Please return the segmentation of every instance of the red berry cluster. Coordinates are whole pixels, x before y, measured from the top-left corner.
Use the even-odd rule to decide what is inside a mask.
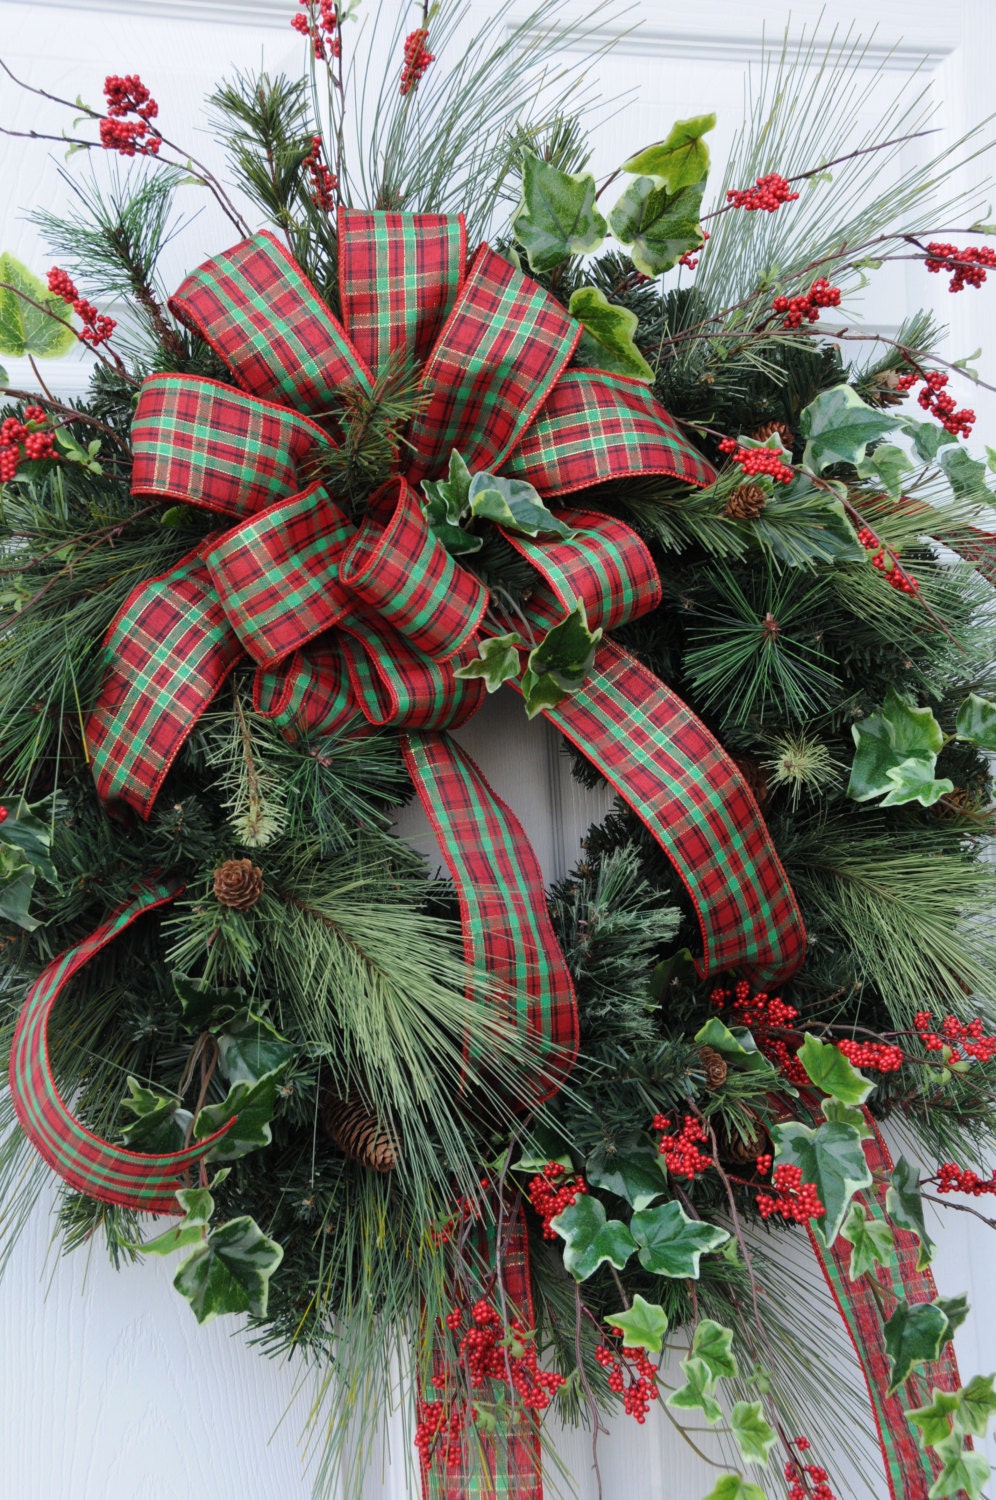
[[[925,376],[915,372],[900,377],[897,384],[897,390],[908,391],[923,379],[925,387],[918,394],[918,405],[940,421],[945,430],[957,436],[969,437],[976,420],[976,412],[968,408],[957,410],[954,399],[945,389],[949,381],[948,375],[938,371],[932,371]]]
[[[149,122],[158,115],[158,105],[138,75],[110,75],[105,78],[104,89],[108,117],[100,121],[100,143],[106,149],[116,150],[124,156],[157,155],[161,144],[160,134]],[[126,117],[133,114],[138,118],[131,120]]]
[[[681,255],[678,260],[677,264],[693,271],[699,262],[699,258],[698,254],[693,255],[690,251]],[[708,231],[702,230],[703,243],[709,240],[710,236]]]
[[[93,304],[81,297],[76,287],[66,272],[58,268],[52,268],[48,274],[48,286],[50,291],[63,299],[83,321],[84,327],[77,335],[79,340],[94,348],[109,341],[116,326],[115,320],[99,313]]]
[[[464,1408],[458,1403],[453,1403],[448,1410],[445,1402],[420,1403],[418,1421],[414,1441],[423,1470],[427,1471],[431,1468],[434,1458],[442,1458],[448,1468],[457,1469],[461,1465],[463,1452],[462,1435],[465,1424]],[[476,1414],[472,1408],[471,1415],[472,1419]]]
[[[299,4],[308,8],[308,14],[295,14],[291,21],[292,27],[311,40],[315,60],[324,61],[339,57],[341,53],[341,38],[338,14],[333,0],[320,0],[317,19],[313,19],[313,12],[310,0],[298,0]]]
[[[773,479],[786,484],[791,483],[795,476],[793,468],[785,463],[775,449],[762,446],[755,448],[742,447],[732,438],[727,437],[721,440],[718,446],[720,452],[730,457],[732,462],[739,464],[743,473],[748,476],[767,475]]]
[[[565,1168],[559,1162],[548,1162],[544,1168],[543,1173],[532,1178],[528,1187],[530,1202],[543,1221],[542,1230],[544,1238],[554,1239],[558,1236],[551,1226],[551,1221],[575,1202],[578,1196],[587,1192],[587,1186],[582,1176],[567,1177]]]
[[[405,40],[404,49],[404,60],[400,80],[400,93],[406,97],[418,84],[431,63],[435,60],[434,55],[427,51],[428,29],[420,28],[411,32]]]
[[[0,484],[9,482],[16,477],[21,460],[40,460],[57,458],[54,448],[54,432],[47,425],[48,419],[43,407],[29,404],[25,409],[23,422],[13,417],[5,419],[0,426]]]
[[[813,324],[817,321],[823,308],[839,306],[841,299],[841,289],[831,285],[826,278],[819,278],[813,282],[808,293],[790,298],[783,295],[774,298],[772,304],[773,311],[784,314],[783,328],[800,328],[805,320]]]
[[[837,1041],[837,1049],[857,1068],[869,1068],[885,1073],[897,1072],[903,1065],[905,1056],[902,1048],[895,1045],[873,1042],[864,1042],[848,1039]]]
[[[772,1184],[778,1195],[776,1198],[766,1194],[758,1194],[756,1201],[759,1212],[764,1220],[777,1215],[790,1221],[802,1224],[825,1213],[825,1207],[820,1200],[814,1185],[803,1182],[801,1169],[795,1165],[783,1163],[773,1169]]]
[[[790,191],[789,181],[778,173],[772,173],[757,179],[754,187],[746,190],[727,190],[727,201],[736,207],[751,211],[762,210],[772,213],[783,203],[798,200],[799,193]]]
[[[858,540],[865,549],[872,554],[871,559],[872,566],[883,574],[892,588],[910,595],[919,593],[919,586],[915,579],[908,576],[900,566],[895,553],[889,548],[882,544],[870,528],[862,526],[857,533]]]
[[[660,1368],[652,1363],[642,1348],[623,1347],[620,1360],[615,1351],[606,1345],[600,1345],[595,1352],[595,1357],[599,1364],[608,1371],[608,1383],[610,1390],[623,1396],[624,1412],[635,1419],[640,1425],[644,1424],[650,1403],[658,1397],[657,1375]]]
[[[784,1476],[788,1486],[787,1500],[835,1500],[834,1494],[828,1483],[828,1475],[825,1469],[815,1464],[804,1464],[794,1456],[785,1463]],[[801,1436],[795,1440],[793,1445],[802,1453],[810,1449],[811,1445],[807,1437]]]
[[[738,1023],[750,1029],[763,1053],[792,1084],[809,1087],[810,1080],[795,1055],[801,1043],[773,1036],[771,1030],[792,1028],[799,1014],[797,1009],[777,997],[770,997],[765,991],[753,993],[749,983],[741,979],[732,990],[721,987],[714,988],[710,997],[712,1004],[721,1010],[730,1006]]]
[[[959,1062],[966,1056],[987,1064],[996,1054],[996,1037],[984,1035],[983,1021],[978,1017],[964,1024],[952,1015],[947,1015],[942,1021],[940,1031],[933,1030],[931,1012],[921,1011],[914,1016],[914,1025],[927,1051],[942,1051],[946,1048],[950,1049],[950,1061]]]
[[[932,273],[951,272],[952,278],[949,284],[949,292],[958,292],[968,285],[978,288],[987,280],[986,268],[996,267],[996,250],[989,247],[967,247],[961,250],[952,244],[941,242],[930,242],[927,247],[929,253],[925,263],[927,270]]]
[[[670,1134],[672,1121],[659,1113],[653,1118],[652,1127],[655,1131],[664,1132],[659,1144],[659,1152],[664,1157],[669,1172],[676,1177],[684,1177],[690,1180],[703,1173],[713,1165],[713,1157],[699,1150],[699,1144],[707,1141],[707,1134],[701,1122],[694,1115],[685,1115],[681,1131]]]
[[[996,1195],[996,1168],[988,1180],[980,1178],[973,1170],[960,1167],[953,1163],[945,1163],[938,1168],[937,1183],[938,1192],[942,1194],[960,1192],[977,1197],[988,1194]]]
[[[315,206],[327,212],[335,208],[338,183],[336,175],[321,161],[322,139],[320,135],[314,135],[311,141],[311,149],[302,164],[308,173],[312,187],[311,200]]]

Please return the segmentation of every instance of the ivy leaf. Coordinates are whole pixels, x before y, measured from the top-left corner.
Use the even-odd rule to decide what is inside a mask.
[[[245,1007],[245,993],[240,987],[218,988],[203,979],[191,977],[181,972],[175,972],[172,977],[175,991],[180,1001],[182,1012],[182,1025],[190,1031],[201,1032],[224,1024]]]
[[[694,1042],[700,1046],[709,1045],[722,1054],[727,1062],[753,1073],[775,1073],[774,1065],[760,1051],[750,1031],[744,1028],[729,1029],[718,1017],[712,1016],[694,1036]]]
[[[833,1044],[824,1042],[811,1034],[807,1034],[797,1056],[811,1081],[825,1093],[848,1105],[855,1106],[865,1103],[874,1086]]]
[[[722,1416],[722,1409],[712,1394],[714,1382],[707,1364],[702,1358],[690,1357],[680,1362],[686,1377],[686,1384],[673,1392],[667,1399],[667,1405],[672,1408],[701,1410],[709,1422],[715,1424]]]
[[[886,1195],[886,1210],[895,1226],[915,1234],[920,1244],[920,1251],[916,1268],[922,1272],[933,1258],[934,1246],[926,1230],[919,1169],[901,1156],[894,1166]]]
[[[163,1256],[204,1240],[209,1222],[214,1212],[214,1201],[208,1189],[180,1189],[176,1195],[185,1216],[181,1220],[161,1234],[143,1243],[139,1241],[129,1247],[144,1253]]]
[[[988,1460],[982,1455],[963,1447],[960,1437],[952,1435],[934,1446],[944,1465],[928,1493],[930,1500],[943,1500],[965,1494],[972,1500],[980,1500],[991,1471]]]
[[[731,1429],[744,1461],[763,1465],[767,1463],[769,1453],[778,1440],[776,1432],[764,1417],[761,1403],[740,1401],[734,1406],[730,1414]]]
[[[190,1303],[198,1323],[206,1323],[221,1314],[248,1312],[259,1319],[266,1316],[270,1279],[283,1259],[283,1248],[266,1236],[251,1217],[241,1216],[210,1230],[201,1245],[180,1264],[173,1285]]]
[[[792,1121],[772,1126],[770,1132],[776,1148],[776,1162],[799,1166],[804,1181],[814,1186],[826,1211],[822,1222],[813,1221],[827,1244],[831,1246],[837,1237],[854,1194],[871,1185],[872,1179],[858,1131],[847,1124],[832,1122],[813,1128]]]
[[[137,1117],[121,1129],[121,1136],[129,1148],[153,1152],[171,1152],[179,1148],[182,1143],[185,1128],[176,1118],[181,1102],[177,1097],[159,1094],[143,1086],[133,1076],[127,1076],[129,1095],[122,1099],[121,1107],[132,1112]]]
[[[607,1261],[618,1269],[623,1269],[636,1247],[636,1242],[626,1225],[621,1220],[608,1220],[603,1205],[589,1194],[582,1194],[562,1213],[551,1220],[551,1227],[565,1240],[564,1267],[580,1282],[589,1278],[601,1264]]]
[[[996,1394],[994,1390],[995,1375],[984,1376],[977,1375],[957,1392],[958,1404],[954,1419],[954,1430],[961,1434],[984,1438],[987,1432],[990,1418],[996,1411]],[[944,1393],[934,1391],[935,1399]]]
[[[889,767],[884,774],[892,787],[881,803],[883,807],[906,804],[916,800],[924,807],[933,806],[942,796],[951,794],[954,790],[954,783],[948,778],[937,779],[934,774],[936,763],[933,759],[910,758],[895,766]]]
[[[0,920],[6,920],[27,931],[33,931],[41,924],[29,914],[29,907],[35,884],[37,872],[22,850],[13,847],[6,843],[0,843]]]
[[[985,482],[985,464],[980,460],[973,459],[967,451],[959,445],[948,449],[941,456],[939,461],[947,477],[954,495],[959,498],[990,501],[992,496]]]
[[[214,1133],[236,1116],[236,1122],[223,1138],[210,1150],[209,1158],[214,1161],[231,1161],[270,1144],[272,1137],[270,1123],[276,1104],[278,1089],[284,1069],[264,1074],[257,1082],[242,1078],[233,1084],[224,1102],[202,1107],[194,1122],[194,1136],[199,1139]]]
[[[649,175],[660,179],[673,194],[682,188],[701,182],[706,177],[710,161],[709,148],[701,138],[716,126],[716,114],[710,113],[675,123],[665,140],[654,144],[626,160],[621,169],[629,173]]]
[[[909,459],[902,449],[894,444],[882,444],[858,463],[857,467],[859,476],[878,480],[889,495],[898,499],[901,495],[903,475],[910,472],[912,467]]]
[[[558,1132],[546,1125],[538,1124],[533,1126],[528,1139],[527,1147],[520,1158],[511,1165],[511,1170],[535,1172],[541,1172],[548,1163],[557,1162],[568,1170],[572,1168],[572,1159],[563,1139]]]
[[[819,475],[826,468],[839,463],[859,465],[865,454],[868,444],[894,430],[897,424],[895,417],[887,415],[865,403],[851,385],[838,385],[822,392],[800,414],[800,431],[808,439],[802,463],[811,471]]]
[[[655,373],[636,345],[634,337],[639,323],[637,315],[627,308],[609,302],[600,289],[588,286],[577,288],[570,297],[569,313],[581,322],[585,330],[579,349],[581,360],[595,368],[629,376],[651,384]]]
[[[922,1436],[922,1441],[925,1446],[934,1446],[950,1436],[952,1429],[952,1414],[958,1412],[962,1401],[961,1392],[953,1393],[934,1388],[932,1392],[932,1400],[930,1404],[919,1408],[912,1409],[907,1413],[908,1419],[920,1429]]]
[[[541,534],[569,538],[572,534],[571,528],[552,514],[547,508],[537,490],[526,481],[512,480],[483,472],[474,474],[470,484],[468,501],[471,514],[490,520],[512,531],[534,537]]]
[[[984,750],[996,751],[996,704],[972,692],[959,707],[956,722],[955,734],[958,739],[969,741]]]
[[[848,1273],[851,1280],[856,1280],[879,1265],[889,1265],[895,1260],[895,1249],[893,1233],[889,1225],[880,1219],[869,1217],[861,1204],[852,1202],[840,1232],[842,1237],[853,1246]]]
[[[596,182],[590,173],[574,174],[563,171],[532,153],[524,155],[522,200],[512,220],[512,229],[517,242],[525,249],[531,270],[536,273],[549,272],[569,256],[588,254],[598,249],[606,234],[607,223],[596,207]]]
[[[966,1294],[960,1294],[953,1298],[935,1297],[934,1302],[943,1311],[948,1320],[949,1328],[949,1335],[954,1333],[967,1320],[970,1310]]]
[[[638,1210],[648,1207],[666,1188],[662,1158],[654,1146],[639,1136],[632,1136],[612,1149],[604,1145],[600,1146],[586,1159],[585,1175],[589,1183],[616,1194]]]
[[[950,1336],[950,1322],[943,1309],[934,1302],[911,1304],[902,1300],[884,1325],[884,1341],[891,1365],[891,1378],[887,1393],[891,1395],[904,1383],[916,1365],[937,1360]]]
[[[518,649],[523,643],[522,637],[516,631],[505,635],[486,638],[478,643],[478,658],[457,668],[454,675],[463,679],[483,678],[488,694],[495,692],[504,682],[517,678],[521,667]]]
[[[70,311],[62,298],[51,293],[46,285],[26,266],[7,251],[0,255],[0,282],[7,284],[0,289],[0,353],[16,356],[57,357],[66,353],[76,341],[76,335],[69,321]]]
[[[641,1264],[655,1274],[669,1277],[699,1279],[701,1255],[717,1250],[730,1239],[729,1233],[717,1225],[689,1218],[679,1203],[671,1201],[656,1207],[638,1211],[633,1214],[630,1225],[631,1234],[636,1243]]]
[[[705,239],[699,219],[705,183],[704,178],[673,193],[658,185],[652,176],[639,176],[626,188],[610,213],[610,225],[615,236],[627,247],[634,265],[647,276],[656,277],[674,266],[682,254],[700,248]]]
[[[23,797],[19,797],[16,802],[6,804],[8,817],[0,824],[0,841],[21,851],[32,866],[50,885],[58,885],[58,874],[50,856],[52,832],[50,823],[41,819]]]
[[[821,1109],[826,1120],[845,1124],[855,1128],[862,1139],[870,1139],[873,1133],[867,1122],[863,1112],[859,1109],[844,1104],[831,1096],[822,1101]]]
[[[600,626],[593,631],[589,629],[584,601],[579,598],[572,612],[548,630],[541,642],[529,653],[527,668],[537,676],[550,675],[564,692],[575,692],[584,684],[593,664],[597,647],[604,632]]]
[[[936,757],[944,743],[943,733],[930,708],[914,708],[889,685],[882,710],[851,726],[856,750],[847,792],[854,800],[864,801],[887,792],[893,805],[903,798],[898,795],[906,785],[911,790],[907,801],[930,795],[928,783],[932,783]],[[902,773],[898,778],[889,775],[892,770]]]
[[[663,1340],[668,1324],[668,1316],[660,1305],[647,1302],[640,1294],[635,1293],[631,1308],[619,1314],[607,1315],[603,1321],[620,1330],[624,1336],[624,1347],[642,1348],[652,1353],[661,1353]]]
[[[271,1075],[282,1076],[297,1054],[297,1048],[284,1040],[268,1022],[247,1011],[228,1023],[224,1032],[218,1036],[219,1066],[230,1083],[247,1082],[254,1084]]]
[[[949,432],[938,424],[927,422],[920,422],[907,417],[900,417],[896,423],[912,440],[916,454],[924,462],[933,462],[942,446],[958,443],[957,435]]]
[[[708,1318],[700,1320],[696,1326],[691,1347],[691,1354],[705,1363],[713,1380],[725,1377],[736,1379],[739,1374],[738,1362],[732,1351],[733,1330]]]
[[[2,366],[0,366],[0,390],[6,389],[9,384],[9,376],[7,370]]]
[[[483,545],[483,538],[467,530],[460,524],[469,513],[470,470],[455,448],[450,455],[448,477],[444,480],[423,480],[421,486],[426,497],[426,516],[431,530],[453,556],[479,551]]]
[[[551,674],[536,674],[527,667],[519,683],[523,696],[528,719],[532,719],[545,709],[556,707],[567,694]]]
[[[728,1474],[719,1479],[713,1490],[706,1496],[704,1500],[766,1500],[765,1492],[754,1484],[749,1482],[738,1475]]]

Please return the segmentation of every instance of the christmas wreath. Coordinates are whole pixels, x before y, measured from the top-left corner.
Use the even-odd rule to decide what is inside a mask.
[[[641,1424],[654,1405],[721,1457],[711,1500],[832,1499],[835,1374],[807,1378],[797,1304],[813,1296],[788,1237],[801,1232],[858,1355],[892,1500],[981,1494],[989,1466],[973,1446],[996,1406],[992,1375],[960,1379],[949,1340],[968,1309],[933,1286],[924,1202],[996,1193],[984,1162],[996,1136],[990,753],[996,749],[996,532],[986,466],[965,447],[976,417],[955,400],[935,321],[918,312],[891,338],[831,317],[884,261],[914,258],[958,291],[982,287],[996,251],[964,242],[965,202],[929,208],[932,185],[967,143],[905,171],[894,164],[923,122],[850,150],[837,97],[854,59],[829,49],[805,127],[793,110],[812,80],[788,47],[766,76],[715,207],[703,213],[714,115],[685,120],[596,182],[571,80],[531,118],[511,102],[559,40],[534,17],[506,34],[493,22],[457,57],[454,14],[422,14],[350,149],[347,8],[308,2],[292,22],[308,41],[311,77],[238,76],[211,100],[234,178],[229,186],[160,131],[158,105],[137,75],[107,77],[103,111],[33,92],[78,114],[74,148],[133,159],[127,169],[81,181],[69,216],[35,213],[61,263],[43,280],[8,253],[0,257],[0,353],[40,359],[84,343],[95,362],[84,401],[7,387],[0,436],[0,919],[9,1082],[0,1188],[20,1218],[55,1170],[65,1245],[102,1235],[113,1257],[178,1254],[175,1285],[199,1321],[237,1313],[262,1349],[313,1362],[329,1411],[317,1491],[364,1458],[391,1358],[407,1371],[414,1458],[425,1496],[541,1497],[544,1414],[590,1425],[618,1404]],[[556,730],[581,784],[616,793],[570,872],[547,891],[526,831],[467,752],[457,732],[504,685]],[[182,182],[209,191],[237,237],[172,289],[156,273]],[[446,867],[435,873],[392,829],[396,807],[417,797]],[[820,190],[833,174],[850,185],[838,218]]]

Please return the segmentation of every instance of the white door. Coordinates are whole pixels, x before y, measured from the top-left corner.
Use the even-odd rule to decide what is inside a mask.
[[[302,1439],[310,1389],[296,1390],[296,1371],[254,1355],[223,1321],[199,1330],[170,1285],[171,1268],[157,1261],[114,1274],[100,1248],[60,1260],[49,1244],[53,1226],[45,1205],[18,1240],[0,1290],[5,1352],[0,1380],[0,1500],[176,1500],[203,1493],[219,1500],[290,1500],[311,1495]],[[289,28],[292,0],[96,0],[75,4],[0,0],[0,53],[18,75],[58,96],[99,100],[106,72],[138,72],[152,85],[164,118],[184,121],[183,139],[197,139],[197,154],[216,161],[200,102],[223,71],[259,65],[295,73],[301,62],[300,38]],[[598,25],[607,38],[641,20],[640,30],[622,40],[598,70],[603,95],[636,98],[603,126],[597,139],[596,166],[607,169],[681,118],[715,108],[720,117],[713,148],[719,161],[741,118],[745,68],[760,61],[762,32],[777,40],[787,16],[757,0],[639,0],[629,9],[605,5]],[[994,0],[964,0],[941,8],[934,0],[793,0],[793,31],[824,16],[823,30],[878,27],[862,64],[859,116],[918,67],[937,99],[939,128],[950,138],[988,113],[996,28]],[[530,831],[548,878],[563,872],[574,857],[579,831],[604,808],[567,778],[552,735],[537,723],[529,732],[496,703],[461,736]],[[621,1417],[598,1453],[605,1500],[699,1500],[716,1478],[657,1412],[644,1430]],[[956,1338],[965,1377],[996,1364],[996,1300],[990,1232],[966,1215],[950,1214],[937,1225],[937,1278],[942,1292],[968,1291],[974,1314]],[[0,137],[1,245],[34,265],[47,265],[39,238],[17,209],[62,201],[58,149]],[[938,306],[951,328],[951,358],[986,347],[982,370],[996,385],[996,288]],[[551,1462],[548,1493],[593,1500],[598,1493],[587,1436],[573,1433],[550,1437],[566,1468],[560,1478]],[[176,277],[227,242],[225,221],[207,209],[171,251]],[[397,1425],[380,1466],[371,1471],[363,1498],[415,1496]],[[37,128],[43,105],[0,80],[0,123],[18,130]],[[898,322],[903,304],[925,296],[922,282],[907,292],[900,276],[874,314],[882,328]],[[82,391],[85,370],[65,366],[59,376],[64,395]],[[995,396],[978,390],[969,401],[983,417],[996,417]],[[402,831],[429,850],[427,830],[409,813]],[[470,0],[470,23],[493,11],[487,0]],[[30,372],[7,360],[14,385],[30,384]],[[884,1485],[856,1488],[857,1500],[876,1500]],[[839,1493],[843,1496],[847,1460],[840,1454]],[[564,55],[577,46],[566,27]]]

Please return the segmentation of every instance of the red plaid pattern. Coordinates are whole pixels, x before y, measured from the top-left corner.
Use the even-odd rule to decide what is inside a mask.
[[[341,561],[355,528],[318,483],[226,533],[207,554],[206,562],[223,608],[247,653],[261,666],[272,665],[338,622],[351,607],[350,594],[339,581]]]
[[[741,966],[760,981],[785,979],[799,966],[805,955],[805,931],[793,893],[756,804],[739,771],[707,729],[661,681],[611,641],[603,641],[585,686],[546,715],[601,771],[660,843],[687,890],[700,923],[704,952],[697,966],[702,976]]]
[[[319,426],[287,408],[251,398],[221,383],[197,377],[158,375],[144,380],[132,425],[133,462],[132,493],[183,502],[235,517],[245,517],[302,488],[301,476],[306,458],[333,444]]]
[[[51,1012],[71,977],[140,916],[173,900],[181,889],[174,884],[152,883],[87,937],[48,964],[31,987],[17,1023],[10,1058],[9,1079],[12,1102],[21,1127],[40,1155],[71,1187],[101,1201],[147,1212],[179,1213],[175,1192],[182,1185],[182,1174],[201,1160],[234,1121],[195,1145],[177,1153],[151,1154],[132,1152],[91,1134],[68,1110],[58,1090],[49,1060],[48,1025]]]
[[[183,282],[168,305],[178,318],[207,341],[232,372],[239,384],[251,394],[311,413],[327,412],[334,403],[337,387],[346,384],[370,389],[373,379],[340,326],[296,262],[274,236],[264,231],[205,263]]]
[[[298,652],[288,661],[282,664],[279,672],[259,671],[255,674],[253,696],[255,711],[275,721],[292,744],[299,738],[333,733],[356,718],[358,707],[350,683],[343,655],[336,647],[315,646],[306,653]]]
[[[355,697],[365,717],[373,724],[419,729],[458,727],[479,709],[485,690],[481,679],[467,680],[455,678],[454,671],[460,659],[442,663],[416,649],[372,614],[356,612],[342,622],[337,640],[343,652]]]
[[[551,623],[573,608],[577,599],[584,600],[589,627],[609,631],[656,608],[661,600],[661,585],[657,570],[647,547],[632,529],[623,522],[603,514],[566,508],[558,510],[557,517],[579,533],[571,540],[538,542],[506,531],[505,537],[536,569],[544,581],[530,596],[530,611],[538,613]]]
[[[408,366],[424,360],[444,323],[463,282],[466,260],[466,231],[464,217],[379,213],[343,208],[339,212],[339,280],[343,320],[354,348],[372,372],[381,373],[392,356],[401,357]]]
[[[644,383],[625,377],[592,370],[567,370],[503,467],[506,475],[531,482],[542,494],[551,496],[574,492],[626,474],[664,474],[701,487],[715,480],[715,470],[690,443]]]
[[[425,366],[424,383],[429,399],[412,421],[409,440],[415,455],[407,470],[411,483],[445,470],[452,449],[457,449],[472,470],[487,470],[501,465],[536,412],[543,405],[574,351],[583,330],[548,293],[485,245],[479,249],[453,310]]]
[[[342,584],[408,639],[415,648],[443,662],[458,654],[476,630],[488,605],[488,591],[475,575],[458,564],[431,530],[419,499],[404,479],[391,480],[371,497],[366,519],[349,548],[342,567]]]

